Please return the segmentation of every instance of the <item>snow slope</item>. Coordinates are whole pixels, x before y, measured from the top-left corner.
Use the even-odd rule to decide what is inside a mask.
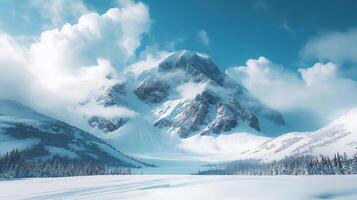
[[[310,154],[317,155],[321,154],[328,155],[332,155],[337,152],[345,152],[351,156],[357,153],[357,108],[356,108],[343,115],[326,126],[314,132],[310,132],[298,133],[299,132],[285,134],[279,137],[270,140],[262,144],[255,149],[248,152],[262,157],[271,155],[271,158],[281,158],[286,155],[299,154]]]
[[[73,199],[93,199],[97,200],[114,199],[141,200],[158,200],[163,199],[174,200],[193,199],[216,200],[222,199],[229,200],[235,200],[239,199],[248,200],[313,200],[324,199],[353,200],[357,199],[357,176],[269,176],[196,176],[192,175],[176,176],[172,175],[156,176],[139,175],[137,176],[106,176],[51,178],[42,178],[26,179],[7,181],[0,181],[0,189],[1,187],[0,199],[64,199],[68,200]]]
[[[15,101],[0,99],[0,153],[3,154],[16,148],[20,150],[25,150],[25,156],[29,159],[48,159],[55,155],[72,159],[97,161],[103,164],[125,166],[134,166],[136,167],[145,166],[146,164],[129,157],[122,153],[112,146],[89,133],[55,119],[43,115]]]
[[[337,152],[342,153],[344,152],[351,157],[357,153],[357,108],[356,108],[343,115],[326,126],[314,132],[293,132],[285,134],[275,138],[265,137],[248,133],[236,133],[228,135],[223,135],[216,137],[206,138],[208,137],[197,136],[182,140],[178,147],[189,152],[194,152],[212,160],[219,160],[250,159],[250,158],[268,160],[280,159],[290,155],[298,155],[302,154],[317,155],[323,154],[332,156]]]
[[[242,132],[226,135],[221,135],[214,137],[210,137],[197,135],[190,138],[182,139],[177,147],[188,153],[194,153],[199,155],[200,159],[207,161],[220,161],[240,159],[251,158],[252,155],[245,156],[246,152],[255,148],[262,144],[270,139],[266,137],[256,135],[249,133]]]

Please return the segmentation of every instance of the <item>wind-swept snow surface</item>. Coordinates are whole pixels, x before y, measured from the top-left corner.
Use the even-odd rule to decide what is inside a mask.
[[[221,199],[230,200],[235,200],[239,199],[248,200],[308,200],[328,199],[351,200],[357,199],[357,176],[246,176],[196,176],[192,175],[180,176],[169,175],[165,176],[150,176],[141,175],[137,176],[103,176],[81,177],[53,178],[48,178],[26,179],[0,182],[1,193],[0,194],[0,199],[87,199],[118,199],[141,200],[158,200],[162,199],[175,200],[196,200],[200,199],[209,200]]]

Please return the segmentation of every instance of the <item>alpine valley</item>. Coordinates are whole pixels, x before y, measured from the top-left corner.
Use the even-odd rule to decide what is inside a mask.
[[[27,158],[48,158],[54,155],[87,160],[94,159],[106,164],[134,167],[146,167],[157,158],[169,158],[174,160],[197,159],[208,162],[247,159],[278,160],[291,155],[332,155],[338,151],[354,156],[357,145],[357,109],[352,110],[319,130],[310,132],[289,132],[289,125],[280,112],[264,105],[228,73],[224,73],[207,55],[184,50],[170,54],[155,65],[140,69],[134,65],[128,66],[124,71],[108,75],[109,84],[103,86],[74,108],[81,114],[81,119],[86,125],[77,125],[70,121],[63,122],[43,115],[15,101],[0,100],[0,120],[1,154],[14,148],[26,149]]]

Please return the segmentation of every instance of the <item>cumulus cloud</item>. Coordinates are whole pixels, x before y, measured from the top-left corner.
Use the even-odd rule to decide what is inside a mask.
[[[353,28],[346,31],[335,32],[331,32],[312,39],[308,42],[304,48],[301,53],[302,57],[306,59],[316,59],[333,61],[338,62],[352,62],[357,63],[357,28]]]
[[[58,65],[62,68],[77,68],[80,66],[87,66],[95,64],[98,58],[110,60],[114,66],[119,67],[124,64],[134,55],[135,51],[140,44],[141,35],[149,30],[150,22],[148,11],[144,4],[140,3],[121,8],[112,8],[102,15],[95,13],[86,14],[80,17],[76,25],[66,24],[60,29],[55,29],[43,32],[39,41],[31,46],[30,52],[34,62],[34,65],[38,67]],[[45,58],[42,57],[46,54]]]
[[[297,70],[300,72],[302,78],[305,82],[307,86],[311,86],[320,84],[324,84],[328,81],[336,81],[336,65],[332,63],[323,64],[321,63],[316,63],[315,65],[310,68],[302,68]]]
[[[111,85],[117,81],[119,76],[117,72],[123,70],[123,66],[135,58],[135,51],[140,45],[142,35],[148,32],[150,27],[150,19],[148,9],[144,4],[127,1],[123,1],[120,8],[113,8],[101,15],[93,12],[82,15],[75,24],[66,24],[62,27],[42,32],[41,36],[32,43],[25,45],[18,42],[15,37],[5,34],[0,34],[0,84],[0,98],[9,98],[18,100],[50,115],[63,119],[65,115],[70,116],[75,113],[73,108],[98,90],[106,86]],[[111,113],[105,109],[105,113],[128,114],[125,110],[116,108]]]
[[[266,58],[262,57],[258,59],[252,59],[248,60],[245,66],[235,67],[227,69],[226,73],[233,78],[240,81],[250,92],[264,103],[271,107],[284,112],[294,112],[299,110],[311,112],[317,116],[322,124],[334,119],[338,115],[352,107],[357,106],[356,98],[357,94],[352,91],[357,91],[357,82],[340,76],[338,72],[339,67],[333,63],[317,63],[311,67],[305,68],[300,68],[297,73],[292,71],[287,71],[283,66],[273,63]]]
[[[149,30],[150,20],[147,7],[141,3],[127,5],[121,8],[112,8],[102,15],[95,13],[86,14],[80,17],[77,24],[66,24],[60,29],[47,30],[42,33],[39,40],[31,45],[29,49],[29,69],[37,85],[47,90],[53,94],[60,94],[60,98],[65,100],[77,102],[89,95],[94,90],[99,88],[109,81],[107,76],[116,72],[114,68],[118,69],[132,58],[136,49],[140,44],[140,37]]]
[[[210,39],[207,32],[205,30],[201,30],[199,31],[198,31],[197,35],[199,39],[202,43],[203,44],[208,47],[210,43]]]

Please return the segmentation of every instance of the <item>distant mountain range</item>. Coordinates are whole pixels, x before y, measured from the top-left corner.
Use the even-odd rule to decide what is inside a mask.
[[[269,130],[273,127],[277,129],[285,129],[287,125],[282,114],[264,105],[251,95],[248,90],[219,69],[216,65],[208,56],[188,51],[180,51],[171,54],[155,66],[151,66],[145,70],[134,70],[128,69],[120,75],[125,78],[108,77],[112,84],[103,86],[101,90],[93,94],[86,100],[79,103],[77,107],[96,106],[96,112],[90,112],[82,116],[89,128],[84,131],[60,121],[43,115],[19,103],[9,100],[0,100],[0,153],[9,151],[15,148],[26,150],[29,158],[38,158],[45,159],[57,154],[65,157],[87,160],[96,160],[101,163],[113,165],[142,167],[148,165],[122,153],[117,148],[135,155],[142,155],[147,156],[164,154],[187,154],[215,160],[249,159],[253,158],[270,160],[283,158],[288,155],[311,154],[332,154],[338,152],[345,152],[351,155],[357,152],[357,128],[356,124],[357,116],[357,108],[351,111],[320,130],[313,132],[295,132],[284,134],[274,138]],[[102,114],[101,109],[110,110]]]

